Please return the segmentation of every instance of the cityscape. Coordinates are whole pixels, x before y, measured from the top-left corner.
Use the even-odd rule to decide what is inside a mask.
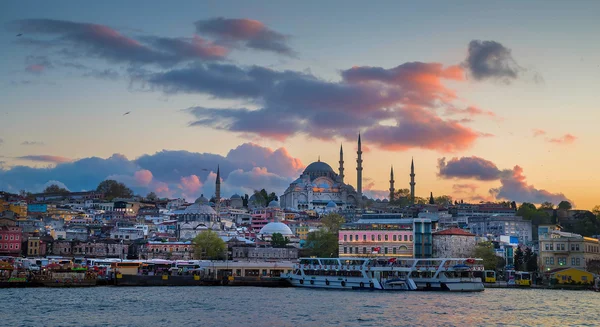
[[[595,307],[600,289],[600,202],[594,145],[599,136],[594,124],[598,115],[595,86],[600,82],[596,16],[599,4],[575,1],[569,4],[534,1],[525,3],[407,2],[370,4],[357,2],[287,3],[223,1],[173,4],[135,1],[123,3],[59,3],[7,1],[0,6],[0,44],[5,51],[0,66],[0,192],[0,283],[7,326],[142,326],[162,324],[189,326],[489,326],[579,326],[600,319]]]

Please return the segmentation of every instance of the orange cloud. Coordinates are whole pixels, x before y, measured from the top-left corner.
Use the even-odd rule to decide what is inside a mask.
[[[578,138],[571,134],[566,134],[559,138],[552,138],[547,141],[551,143],[562,144],[572,144]]]

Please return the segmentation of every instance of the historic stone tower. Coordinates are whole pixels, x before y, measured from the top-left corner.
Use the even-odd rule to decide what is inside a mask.
[[[414,159],[411,159],[411,167],[410,180],[411,178],[410,184],[411,200],[411,204],[414,204],[415,202],[415,182],[414,163]]]
[[[390,191],[389,197],[389,201],[391,202],[394,201],[394,191],[395,193],[394,184],[394,177],[393,166],[391,167],[390,176],[390,187],[389,191]]]
[[[340,150],[339,169],[339,174],[340,182],[343,183],[344,181],[344,168],[343,163],[344,165],[343,154],[343,148],[341,144],[340,146]]]
[[[218,166],[217,170],[215,194],[215,209],[217,216],[217,218],[219,218],[220,212],[220,208],[221,192],[220,187],[221,189],[220,172],[220,167]]]
[[[358,139],[357,160],[357,194],[359,198],[358,201],[362,203],[362,169],[363,171],[362,164],[362,160],[361,139],[360,134],[359,132]]]

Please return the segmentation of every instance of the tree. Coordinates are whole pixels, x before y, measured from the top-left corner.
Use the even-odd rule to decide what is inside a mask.
[[[51,184],[53,185],[50,185],[44,189],[43,193],[64,194],[69,194],[70,192],[70,191],[55,184]]]
[[[307,256],[326,257],[337,257],[339,248],[338,241],[338,235],[334,233],[324,230],[319,230],[312,232],[308,233],[306,241],[304,247],[307,251]]]
[[[585,211],[576,213],[573,217],[576,222],[572,228],[568,225],[567,231],[573,232],[580,235],[585,236],[591,236],[600,234],[600,219],[590,211]]]
[[[598,217],[600,217],[600,205],[597,205],[593,207],[592,212],[592,213]]]
[[[151,192],[146,195],[146,199],[150,201],[154,201],[158,200],[158,198],[156,194],[157,193]]]
[[[539,209],[554,209],[554,204],[550,202],[544,202],[540,205]]]
[[[248,207],[248,203],[249,195],[247,194],[246,193],[242,199],[243,203],[243,207]]]
[[[560,210],[568,210],[572,209],[572,206],[570,202],[564,200],[559,203],[558,208]]]
[[[546,212],[542,210],[538,210],[533,204],[529,203],[522,203],[517,212],[517,216],[521,216],[525,220],[530,220],[532,223],[532,235],[534,240],[538,239],[538,234],[537,226],[545,224],[550,224],[551,220],[550,215]]]
[[[538,270],[537,261],[537,255],[533,252],[531,248],[527,247],[523,253],[523,261],[522,270],[530,272],[534,272]]]
[[[483,259],[483,265],[486,270],[496,270],[498,263],[499,257],[495,254],[494,250],[493,243],[489,242],[480,242],[475,248],[474,253],[474,257]]]
[[[285,248],[288,244],[290,242],[288,238],[283,236],[281,233],[273,233],[271,237],[271,246],[274,248]]]
[[[336,213],[329,213],[329,214],[322,216],[320,220],[324,227],[330,232],[335,233],[337,234],[341,226],[342,225],[346,222],[344,217]]]
[[[124,184],[120,182],[113,180],[105,180],[98,185],[96,191],[104,193],[105,198],[111,200],[115,198],[129,198],[133,196],[133,191]]]
[[[225,242],[222,240],[216,232],[209,230],[205,230],[197,235],[192,242],[194,250],[194,257],[198,259],[211,259],[211,260],[223,258],[225,256],[226,246]]]
[[[452,203],[452,197],[447,195],[441,195],[443,196],[438,196],[434,198],[434,200],[435,204],[442,205],[451,205]]]
[[[586,270],[589,272],[596,274],[600,274],[600,260],[591,260],[593,259],[586,261]]]
[[[514,254],[514,266],[516,271],[521,271],[525,268],[523,264],[524,262],[524,254],[520,247],[517,247]]]

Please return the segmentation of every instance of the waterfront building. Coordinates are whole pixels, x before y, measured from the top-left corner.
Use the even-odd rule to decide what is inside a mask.
[[[22,231],[20,227],[16,226],[16,222],[14,219],[6,217],[0,217],[0,256],[20,256],[21,253]]]
[[[493,235],[494,237],[498,237],[502,235],[509,236],[517,236],[520,244],[527,244],[533,241],[532,236],[532,226],[530,220],[525,220],[521,217],[517,216],[506,216],[500,215],[498,216],[481,216],[469,217],[468,222],[468,228],[474,235],[482,236]]]
[[[389,257],[402,257],[411,258],[415,256],[413,243],[414,239],[413,230],[413,219],[405,219],[399,214],[370,214],[364,215],[358,222],[344,224],[339,231],[339,257],[370,257],[374,256]]]
[[[343,149],[340,147],[340,157],[338,173],[333,170],[331,166],[326,163],[319,160],[308,165],[298,179],[292,182],[280,198],[281,206],[284,208],[294,210],[315,210],[323,212],[328,211],[334,211],[340,209],[352,209],[358,207],[362,198],[362,155],[360,135],[358,140],[357,179],[357,190],[344,182],[344,170]]]
[[[594,275],[591,273],[581,269],[569,267],[564,267],[560,268],[556,268],[545,272],[546,277],[551,280],[556,280],[554,281],[558,284],[583,283],[590,283],[594,281]]]
[[[462,203],[458,203],[448,208],[448,212],[454,217],[463,217],[496,216],[516,216],[516,209],[512,208],[509,206],[503,204],[493,203],[484,203],[476,204]]]
[[[149,241],[142,247],[141,252],[142,258],[150,260],[150,259],[181,260],[188,260],[193,259],[193,246],[191,241],[174,241],[170,242]]]
[[[596,238],[584,237],[578,234],[563,232],[555,226],[543,225],[538,228],[539,234],[539,261],[538,265],[541,270],[551,270],[557,268],[573,267],[574,268],[586,270],[590,261],[600,260],[600,241]]]
[[[433,233],[433,257],[440,258],[465,258],[473,256],[476,244],[476,235],[458,228],[452,228]]]

